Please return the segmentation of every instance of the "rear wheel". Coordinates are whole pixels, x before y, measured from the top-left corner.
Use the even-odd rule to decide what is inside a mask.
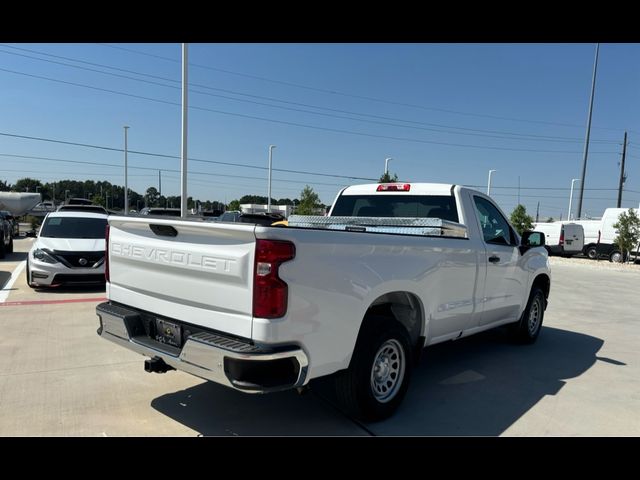
[[[402,401],[408,387],[412,365],[412,360],[410,340],[406,329],[395,320],[384,318],[369,319],[360,334],[348,369],[337,374],[335,378],[336,393],[339,401],[349,413],[365,421],[378,421],[390,417]]]
[[[539,335],[542,325],[544,314],[546,300],[543,290],[538,287],[533,287],[527,305],[519,321],[509,327],[511,336],[516,343],[530,344],[534,343]]]
[[[1,259],[5,258],[6,252],[6,248],[5,246],[3,234],[0,234],[0,259]]]
[[[619,263],[623,262],[623,254],[619,251],[613,251],[609,256],[609,258],[610,262]]]
[[[11,237],[10,240],[9,246],[7,248],[7,253],[13,253],[14,248],[13,237]]]
[[[586,249],[585,254],[588,258],[593,260],[597,258],[597,250],[596,246],[591,246]]]

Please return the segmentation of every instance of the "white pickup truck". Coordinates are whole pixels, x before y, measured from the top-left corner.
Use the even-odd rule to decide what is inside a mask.
[[[146,356],[145,369],[154,373],[177,369],[246,392],[265,392],[306,387],[311,379],[334,374],[337,396],[347,411],[365,420],[385,419],[398,407],[407,389],[412,366],[423,347],[467,336],[508,323],[513,337],[523,343],[534,343],[540,331],[550,289],[550,271],[542,233],[526,231],[521,239],[491,198],[477,191],[456,185],[407,183],[348,186],[338,194],[328,217],[291,217],[288,227],[143,217],[110,216],[107,231],[107,301],[97,306],[100,336]]]

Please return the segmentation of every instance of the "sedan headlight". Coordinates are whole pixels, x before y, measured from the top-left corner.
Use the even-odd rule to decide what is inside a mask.
[[[58,263],[58,261],[53,257],[45,251],[41,249],[35,249],[33,252],[33,257],[38,260],[42,262],[53,264]]]

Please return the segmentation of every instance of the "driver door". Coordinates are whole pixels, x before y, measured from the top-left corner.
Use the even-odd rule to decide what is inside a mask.
[[[474,196],[474,203],[478,220],[482,231],[486,254],[486,275],[484,285],[484,294],[482,298],[483,309],[479,319],[478,327],[498,322],[503,323],[507,320],[515,320],[519,316],[522,299],[523,286],[518,264],[520,256],[518,245],[518,238],[506,219],[495,205],[488,199],[478,196]]]

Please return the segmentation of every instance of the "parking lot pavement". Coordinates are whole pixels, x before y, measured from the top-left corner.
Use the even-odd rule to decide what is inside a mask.
[[[317,386],[304,396],[291,391],[265,395],[246,395],[180,372],[149,374],[143,371],[143,357],[97,337],[95,307],[104,292],[99,290],[34,291],[25,285],[24,272],[15,280],[0,311],[0,435],[161,436],[230,435],[467,435],[545,436],[640,435],[640,321],[636,320],[639,307],[640,266],[637,271],[606,271],[565,264],[554,266],[550,303],[538,342],[531,346],[510,345],[503,331],[497,330],[426,349],[403,404],[390,420],[361,427],[331,406],[331,393]],[[0,285],[4,285],[32,243],[27,238],[16,241],[16,252],[0,262]],[[29,303],[38,301],[80,300],[74,303]]]

